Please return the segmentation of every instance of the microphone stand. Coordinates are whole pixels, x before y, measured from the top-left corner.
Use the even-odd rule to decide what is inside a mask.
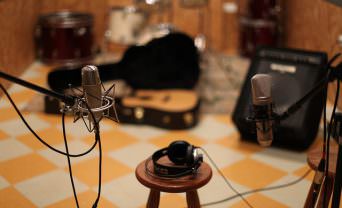
[[[332,204],[332,208],[339,208],[340,206],[341,193],[342,179],[342,113],[336,113],[335,116],[335,123],[334,127],[336,135],[338,146],[335,174],[334,187],[333,191]]]
[[[81,101],[78,97],[61,94],[57,92],[53,91],[47,89],[34,84],[15,77],[0,71],[0,78],[3,78],[9,81],[20,85],[33,90],[40,93],[53,97],[63,102],[68,106],[77,107]],[[101,186],[101,180],[102,175],[101,171],[102,167],[102,154],[100,136],[99,127],[98,123],[95,123],[94,125],[96,141],[97,140],[99,144],[100,155],[99,158],[99,178],[98,193],[97,198],[94,203],[92,207],[95,208],[98,206],[99,198],[100,200]],[[77,199],[76,192],[74,187],[73,182],[71,171],[71,167],[69,170],[71,175],[70,175],[72,183],[77,207],[79,207]],[[95,121],[95,118],[92,111],[89,107],[87,103],[85,103],[87,109],[91,115],[91,116]],[[68,161],[70,156],[68,152],[67,151],[66,157],[67,155]],[[67,143],[65,143],[66,145],[66,150],[67,148]]]
[[[342,79],[342,62],[335,67],[331,67],[331,63],[341,54],[337,54],[331,59],[327,65],[328,73],[326,77],[321,80],[306,94],[300,99],[289,107],[282,114],[273,113],[271,120],[278,122],[286,119],[293,114],[302,107],[303,104],[313,97],[322,90],[327,90],[328,83],[337,80],[339,83]],[[313,182],[310,188],[309,194],[305,203],[304,208],[311,208],[315,207],[317,200],[321,190],[322,184],[329,182],[325,175],[328,171],[327,167],[328,161],[326,161],[326,154],[330,154],[329,147],[328,148],[324,142],[323,146],[322,157],[318,165],[314,178]],[[337,180],[335,180],[334,189],[333,208],[339,208],[341,189],[341,180],[342,160],[341,151],[342,129],[339,139],[338,161],[336,167],[336,172],[338,169],[339,177],[336,173]],[[324,195],[323,203],[325,206],[325,199],[326,193],[320,193]],[[328,129],[329,135],[332,126],[330,125]],[[250,121],[252,119],[246,118]],[[326,101],[326,95],[325,97],[325,103]],[[341,120],[342,122],[342,115]]]

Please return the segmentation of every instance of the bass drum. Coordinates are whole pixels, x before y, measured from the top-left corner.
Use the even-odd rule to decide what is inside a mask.
[[[49,64],[60,64],[64,65],[71,64],[79,64],[89,62],[93,57],[96,51],[93,38],[93,17],[91,14],[85,13],[62,11],[64,12],[50,13],[39,17],[35,32],[36,48],[37,57],[43,62]]]
[[[137,38],[144,27],[146,23],[149,15],[145,12],[132,6],[128,7],[114,7],[110,10],[108,20],[108,29],[106,33],[106,38],[109,44],[117,44],[125,46],[131,45],[136,43]]]

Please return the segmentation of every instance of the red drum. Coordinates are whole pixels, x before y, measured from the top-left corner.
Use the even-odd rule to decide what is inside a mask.
[[[42,62],[50,64],[81,64],[90,61],[94,56],[96,48],[94,47],[93,28],[93,16],[87,13],[67,12],[58,12],[56,13],[52,13],[40,16],[37,24],[35,37],[36,39],[36,49],[37,55]]]
[[[240,51],[242,55],[249,57],[253,55],[257,47],[261,45],[277,46],[279,42],[279,31],[278,26],[276,21],[267,20],[263,20],[259,19],[255,20],[243,17],[240,23]]]
[[[280,9],[278,0],[249,0],[248,7],[248,16],[253,19],[276,20]]]

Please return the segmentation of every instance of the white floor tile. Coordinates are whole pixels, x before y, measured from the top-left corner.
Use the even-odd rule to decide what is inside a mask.
[[[20,183],[16,184],[15,187],[18,190],[27,198],[37,206],[39,207],[43,207],[56,202],[60,201],[69,197],[73,196],[71,183],[68,173],[61,170],[57,170],[30,179]],[[87,186],[81,183],[74,177],[75,184],[77,193],[85,192],[88,188]]]
[[[201,138],[205,139],[209,141],[214,141],[222,138],[229,135],[230,134],[236,130],[233,127],[226,125],[221,122],[219,122],[212,117],[211,115],[206,115],[208,116],[203,117],[201,121],[199,123],[195,128],[189,130],[191,133]]]
[[[12,159],[31,153],[32,151],[30,148],[18,141],[14,139],[8,139],[0,141],[0,161],[4,161]]]
[[[141,206],[147,202],[149,191],[149,189],[140,184],[136,178],[134,173],[130,174],[103,185],[103,197],[112,202],[119,207],[131,208],[135,208]],[[96,189],[93,190],[96,191]]]
[[[9,186],[10,184],[9,183],[4,177],[0,176],[0,190],[5,188]]]
[[[151,156],[154,152],[158,150],[159,149],[155,146],[151,144],[143,143],[137,143],[121,149],[109,153],[109,156],[117,160],[118,160],[128,166],[135,169],[139,163]]]
[[[45,158],[60,168],[67,167],[67,160],[66,156],[62,155],[51,150],[46,148],[47,149],[41,150],[38,153]],[[77,154],[82,153],[89,149],[91,145],[88,145],[80,141],[70,141],[72,142],[68,142],[69,153],[72,154]],[[81,157],[72,157],[71,160],[72,164],[76,164],[81,161],[87,160],[98,156],[98,151],[96,146],[90,153]],[[65,152],[65,147],[64,143],[57,145],[53,147],[55,148],[64,152]]]

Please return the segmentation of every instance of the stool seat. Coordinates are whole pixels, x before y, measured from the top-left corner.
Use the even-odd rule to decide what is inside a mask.
[[[322,157],[322,149],[320,148],[316,148],[318,149],[311,150],[308,154],[307,159],[308,164],[312,170],[317,170],[319,163]],[[328,172],[331,176],[335,175],[336,166],[338,146],[332,142],[330,145],[330,151],[329,164],[329,168]]]
[[[152,160],[145,160],[138,165],[135,172],[137,178],[139,182],[150,189],[150,193],[147,205],[148,208],[157,207],[159,206],[160,192],[177,193],[186,192],[188,207],[195,208],[200,207],[199,199],[198,198],[197,189],[207,184],[210,180],[212,176],[212,171],[210,167],[207,163],[203,162],[199,168],[196,174],[192,174],[184,176],[177,178],[162,178],[154,175],[153,166]],[[172,165],[169,160],[163,157],[159,162],[161,162],[165,165]],[[149,169],[150,174],[146,171],[146,167]]]

